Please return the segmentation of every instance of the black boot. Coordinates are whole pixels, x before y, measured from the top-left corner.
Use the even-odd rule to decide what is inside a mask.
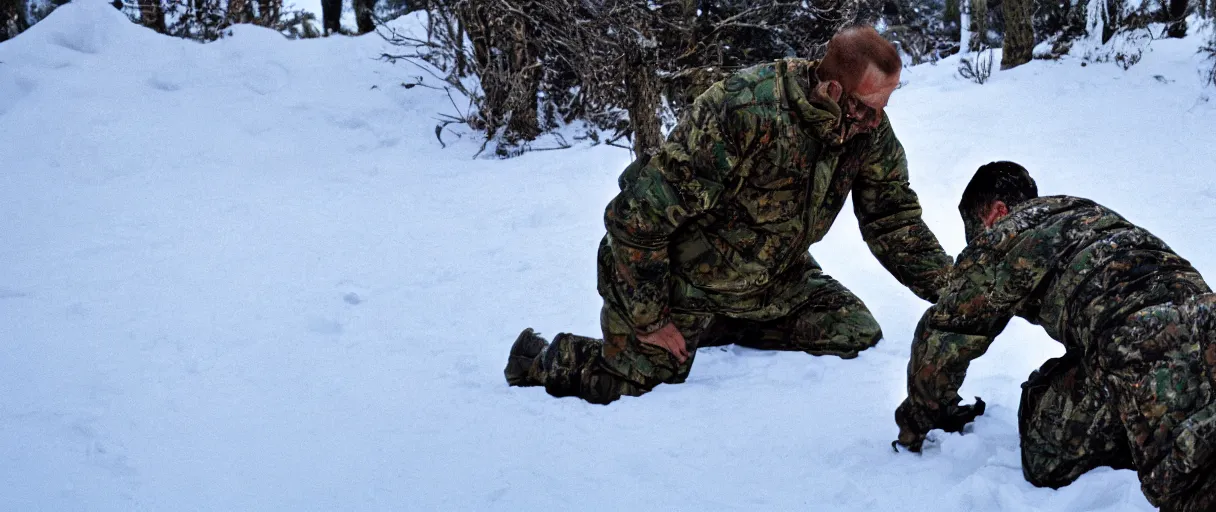
[[[538,355],[542,353],[549,344],[544,338],[534,332],[532,328],[526,328],[519,335],[511,348],[507,365],[503,371],[509,386],[536,386],[542,384],[530,377],[530,371]]]

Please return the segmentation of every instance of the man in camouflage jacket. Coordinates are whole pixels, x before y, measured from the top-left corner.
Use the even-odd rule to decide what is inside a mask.
[[[549,344],[527,328],[514,344],[505,374],[511,385],[543,385],[553,396],[577,396],[594,403],[609,403],[624,395],[639,396],[661,383],[680,383],[687,377],[697,347],[733,343],[759,348],[853,357],[881,339],[880,327],[860,299],[821,270],[807,250],[826,234],[851,191],[864,240],[886,269],[922,299],[933,301],[950,260],[922,220],[917,197],[910,187],[905,153],[882,109],[898,84],[900,63],[893,47],[870,28],[847,30],[833,39],[823,62],[787,59],[742,70],[700,95],[656,155],[635,160],[619,178],[620,191],[604,213],[607,230],[598,251],[598,289],[604,301],[601,316],[603,340],[561,333]]]
[[[1066,355],[1048,361],[1023,384],[1019,421],[1024,476],[1032,485],[1056,488],[1067,485],[1084,473],[1098,466],[1136,469],[1149,502],[1166,510],[1197,511],[1216,510],[1216,320],[1216,297],[1198,272],[1157,237],[1093,201],[1069,196],[1038,197],[1036,185],[1024,168],[1011,162],[996,162],[980,168],[960,202],[970,244],[959,256],[941,299],[925,313],[916,331],[908,371],[908,397],[896,412],[900,443],[917,452],[930,429],[958,430],[978,412],[960,404],[959,390],[971,360],[981,356],[1014,315],[1043,327],[1051,337],[1065,345]]]

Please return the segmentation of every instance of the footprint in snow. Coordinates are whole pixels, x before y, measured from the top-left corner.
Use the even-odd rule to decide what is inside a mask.
[[[180,82],[164,76],[154,76],[145,81],[146,84],[153,89],[166,92],[174,92],[179,90],[183,87]]]
[[[314,318],[308,323],[308,329],[313,332],[319,334],[334,336],[342,334],[344,330],[343,325],[338,321],[330,319]]]
[[[21,291],[0,286],[0,299],[25,298],[31,297],[29,293]]]
[[[346,304],[353,305],[359,305],[365,301],[364,296],[369,292],[367,288],[352,280],[348,279],[343,279],[335,284],[335,287],[338,288],[339,293],[343,293],[342,299]]]

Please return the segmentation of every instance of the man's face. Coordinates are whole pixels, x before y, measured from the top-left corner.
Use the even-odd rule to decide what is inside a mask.
[[[846,110],[849,123],[853,127],[848,131],[852,134],[868,132],[876,128],[881,123],[883,112],[889,101],[891,95],[899,85],[900,71],[890,75],[886,75],[879,71],[876,66],[871,65],[856,88],[846,99]]]

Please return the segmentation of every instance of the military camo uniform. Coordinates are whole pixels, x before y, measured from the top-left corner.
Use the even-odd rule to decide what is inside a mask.
[[[746,69],[712,86],[697,99],[656,155],[635,160],[619,177],[620,192],[605,209],[606,234],[598,251],[598,288],[604,302],[601,319],[604,341],[560,333],[532,367],[531,378],[555,396],[575,396],[605,404],[625,395],[639,395],[662,383],[678,383],[687,377],[692,358],[681,364],[663,348],[639,342],[635,334],[654,332],[671,322],[684,334],[690,355],[699,346],[733,343],[774,350],[794,350],[851,357],[879,341],[880,327],[860,299],[823,272],[807,252],[830,228],[850,193],[865,242],[887,270],[917,295],[932,302],[951,261],[923,221],[916,194],[910,189],[905,153],[886,118],[873,132],[853,136],[858,130],[814,78],[814,61],[788,59]]]
[[[1015,314],[1039,326],[1066,347],[1066,355],[1049,361],[1024,384],[1019,417],[1024,475],[1034,485],[1059,488],[1099,465],[1136,469],[1148,501],[1167,510],[1205,511],[1216,509],[1216,397],[1213,393],[1216,364],[1216,298],[1195,268],[1158,238],[1110,210],[1086,199],[1057,196],[1033,199],[1019,205],[987,231],[977,236],[959,257],[940,301],[926,312],[917,328],[908,369],[908,397],[897,416],[920,418],[923,424],[913,427],[923,433],[934,427],[935,416],[961,402],[958,393],[970,361],[980,356]]]

